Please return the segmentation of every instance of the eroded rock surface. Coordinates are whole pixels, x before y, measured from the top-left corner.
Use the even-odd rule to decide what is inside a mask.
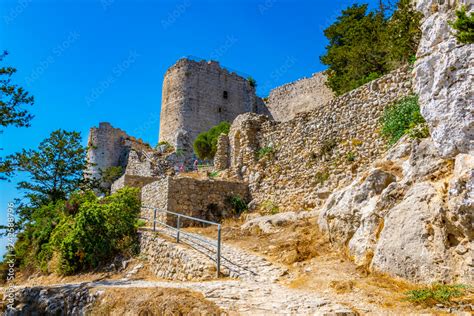
[[[439,158],[432,139],[417,140],[403,139],[381,160],[376,161],[368,171],[360,176],[350,185],[332,193],[323,207],[319,217],[319,223],[322,229],[328,232],[332,243],[348,248],[350,254],[357,264],[368,266],[372,269],[409,279],[413,281],[430,283],[435,281],[462,282],[473,282],[473,248],[474,180],[474,156],[465,154],[458,155],[455,160]]]
[[[465,4],[468,11],[473,11],[473,1],[468,0],[452,1],[418,0],[416,4],[418,10],[424,14],[424,19],[421,27],[422,31],[422,36],[417,55],[417,60],[414,71],[415,75],[414,90],[419,95],[422,115],[428,122],[435,146],[441,155],[445,157],[452,157],[459,153],[469,153],[474,151],[474,108],[473,95],[474,77],[472,71],[474,65],[473,44],[459,44],[453,34],[454,30],[448,25],[449,21],[455,20],[455,9]]]

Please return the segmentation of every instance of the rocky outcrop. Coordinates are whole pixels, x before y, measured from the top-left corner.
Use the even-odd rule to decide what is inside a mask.
[[[441,281],[456,282],[473,282],[473,232],[472,225],[474,218],[474,157],[469,155],[459,155],[456,160],[439,158],[436,148],[431,139],[418,140],[402,139],[383,159],[375,162],[368,171],[364,173],[348,186],[332,193],[323,207],[319,217],[319,226],[329,234],[332,243],[346,248],[357,264],[366,266],[371,269],[416,281],[429,283]]]
[[[10,316],[17,315],[83,315],[90,309],[92,305],[102,293],[98,291],[93,293],[90,292],[90,287],[85,283],[77,285],[68,285],[53,287],[39,287],[25,288],[18,290],[15,294],[15,302],[12,306],[8,308],[5,314]]]
[[[474,76],[471,69],[474,65],[473,44],[462,44],[458,43],[448,22],[455,19],[454,11],[462,5],[466,5],[468,10],[473,11],[472,1],[466,0],[455,1],[451,0],[442,1],[428,0],[418,0],[416,4],[418,10],[424,14],[424,19],[421,26],[422,36],[417,55],[417,60],[414,71],[415,73],[414,90],[419,95],[422,115],[428,123],[435,146],[441,155],[445,157],[454,157],[457,153],[474,153],[474,107],[473,96]]]

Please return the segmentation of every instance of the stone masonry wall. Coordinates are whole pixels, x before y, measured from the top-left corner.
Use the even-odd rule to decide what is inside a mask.
[[[91,164],[87,172],[90,177],[96,178],[100,178],[100,170],[104,171],[111,166],[121,166],[125,167],[128,153],[124,144],[124,140],[129,136],[123,131],[113,127],[108,122],[101,122],[98,127],[91,127],[88,139],[88,146],[87,159]]]
[[[140,253],[146,256],[153,272],[158,277],[170,280],[187,281],[211,280],[215,278],[216,270],[216,265],[214,261],[199,252],[182,245],[171,242],[151,232],[139,232],[140,248]]]
[[[183,149],[187,153],[192,153],[192,143],[199,133],[205,131],[223,121],[231,122],[240,114],[248,112],[256,112],[263,111],[261,100],[255,94],[255,88],[251,86],[247,79],[220,67],[219,63],[203,61],[198,62],[186,59],[181,59],[167,71],[163,82],[159,140],[168,142],[177,148]]]
[[[334,94],[331,89],[326,86],[327,76],[322,72],[316,73],[310,78],[305,78],[282,86],[274,89],[270,92],[268,100],[266,103],[269,110],[276,121],[287,121],[295,117],[296,113],[306,112],[317,108],[334,99]]]
[[[203,180],[185,177],[167,177],[144,186],[142,189],[142,205],[148,207],[174,212],[199,218],[218,222],[222,219],[232,215],[232,207],[228,202],[228,197],[237,195],[247,201],[249,197],[248,188],[245,183],[233,181],[207,180]],[[167,222],[170,225],[175,225],[176,216],[170,215],[165,215],[158,213],[159,220]],[[146,208],[142,208],[141,217],[153,218],[153,210]],[[183,221],[183,227],[192,224],[184,220]]]
[[[385,107],[398,100],[412,93],[410,68],[402,68],[346,94],[312,111],[298,114],[290,121],[279,123],[262,116],[249,113],[239,116],[233,123],[229,136],[231,149],[228,162],[235,175],[248,182],[252,198],[258,203],[283,205],[290,210],[308,209],[320,204],[336,187],[347,183],[372,160],[380,156],[386,149],[385,141],[378,134],[379,121]],[[258,159],[259,151],[262,157]]]

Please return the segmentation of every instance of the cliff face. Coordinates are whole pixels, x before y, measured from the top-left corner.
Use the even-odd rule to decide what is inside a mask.
[[[368,266],[372,269],[424,283],[439,282],[472,282],[474,274],[473,242],[474,202],[474,166],[473,145],[474,137],[473,76],[472,44],[458,44],[447,21],[454,20],[454,10],[469,1],[466,1],[448,1],[419,0],[416,7],[425,15],[422,25],[422,39],[418,50],[414,73],[414,91],[419,94],[422,114],[430,126],[431,138],[420,141],[404,139],[391,149],[384,158],[373,163],[370,170],[363,174],[350,185],[332,193],[323,207],[319,219],[320,226],[329,233],[333,243],[347,248],[356,263]],[[472,4],[467,8],[472,11]]]
[[[453,157],[459,153],[474,153],[474,99],[472,87],[474,86],[474,75],[472,71],[474,65],[473,44],[462,44],[458,43],[448,22],[455,20],[455,9],[465,5],[471,13],[474,6],[471,0],[462,0],[458,1],[450,0],[439,1],[431,0],[417,0],[416,5],[417,9],[425,15],[422,24],[422,37],[417,54],[417,61],[415,65],[415,78],[414,85],[415,92],[419,95],[422,114],[428,122],[434,144],[441,155],[445,157]]]

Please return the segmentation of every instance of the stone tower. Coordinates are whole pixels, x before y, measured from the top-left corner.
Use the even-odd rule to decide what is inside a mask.
[[[180,59],[176,64],[169,68],[165,75],[163,84],[160,123],[159,140],[168,142],[177,148],[181,148],[188,153],[192,153],[192,143],[199,133],[207,130],[223,121],[231,122],[240,114],[248,112],[263,113],[267,114],[265,106],[261,99],[255,95],[255,89],[248,80],[234,73],[220,67],[219,62],[209,61],[202,61],[198,62],[187,59]]]
[[[117,128],[112,127],[108,122],[101,122],[98,128],[94,127],[90,129],[88,140],[88,147],[87,158],[90,165],[87,171],[88,176],[96,179],[100,178],[100,170],[104,171],[111,166],[120,166],[125,167],[126,165],[129,148],[124,141],[129,137],[125,132]]]

